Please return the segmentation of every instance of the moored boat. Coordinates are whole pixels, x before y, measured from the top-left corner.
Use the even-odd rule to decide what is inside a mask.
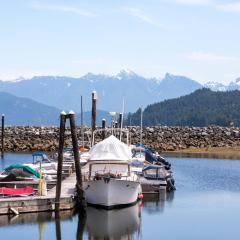
[[[175,182],[172,173],[171,168],[171,164],[161,156],[157,153],[154,153],[151,149],[146,147],[142,144],[138,144],[132,147],[132,151],[133,155],[132,160],[132,168],[135,173],[140,176],[140,182],[142,186],[143,193],[155,193],[153,192],[159,193],[161,189],[166,189],[167,191],[171,191],[176,189],[174,185]]]
[[[128,146],[112,135],[94,146],[92,148],[89,152],[89,159],[87,165],[83,168],[84,176],[83,186],[86,198],[88,204],[97,205],[106,208],[111,208],[120,207],[133,204],[138,200],[138,197],[141,192],[141,186],[137,175],[131,171],[131,167],[130,163],[131,157],[131,152]]]
[[[142,185],[144,193],[145,192],[159,192],[160,189],[165,189],[168,191],[170,191],[175,190],[174,181],[171,171],[166,170],[164,166],[160,165],[148,165],[142,169],[142,176],[140,177],[140,181]]]

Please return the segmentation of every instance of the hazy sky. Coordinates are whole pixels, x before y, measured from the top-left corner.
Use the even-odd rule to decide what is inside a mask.
[[[141,75],[148,77],[163,77],[168,72],[177,75],[184,75],[203,83],[210,81],[215,81],[227,83],[240,76],[240,0],[120,0],[93,0],[89,1],[71,0],[0,0],[0,79],[5,80],[17,78],[21,76],[27,78],[36,75],[58,75],[81,76],[88,72],[98,73],[115,74],[122,69],[130,69]]]

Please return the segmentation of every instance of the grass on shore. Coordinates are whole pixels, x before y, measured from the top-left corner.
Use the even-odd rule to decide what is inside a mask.
[[[179,150],[177,150],[170,153],[178,153],[186,155],[205,156],[219,158],[239,159],[240,159],[240,147],[210,147],[208,148],[191,148]]]

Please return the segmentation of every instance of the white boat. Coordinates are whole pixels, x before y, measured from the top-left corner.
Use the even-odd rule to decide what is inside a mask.
[[[131,171],[130,161],[131,159],[131,152],[129,147],[112,135],[94,146],[92,148],[89,152],[89,159],[87,165],[84,166],[83,171],[84,177],[83,186],[85,193],[87,204],[98,205],[107,208],[122,207],[120,206],[129,205],[135,203],[138,199],[139,194],[141,194],[141,186],[137,175]]]

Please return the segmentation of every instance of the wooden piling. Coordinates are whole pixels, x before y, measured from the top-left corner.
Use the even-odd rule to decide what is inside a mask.
[[[105,132],[106,124],[106,120],[104,119],[102,119],[102,140],[106,139],[105,138]]]
[[[118,122],[120,130],[119,136],[120,142],[122,139],[122,135],[123,121],[123,115],[121,112],[119,115],[119,120],[118,121],[120,122]]]
[[[86,205],[84,193],[82,186],[82,178],[80,162],[79,150],[76,132],[75,120],[75,116],[74,112],[71,111],[69,114],[70,124],[72,141],[74,157],[75,164],[76,178],[77,183],[76,184],[77,191],[79,204],[79,208],[81,211],[85,211],[86,207]]]
[[[122,122],[123,119],[122,118],[123,116],[121,112],[119,115],[118,125],[120,129],[121,128],[124,126],[122,126],[123,124],[123,120]]]
[[[93,133],[96,127],[96,105],[97,97],[97,93],[98,92],[94,91],[92,93],[92,138],[91,145],[93,145]]]
[[[1,128],[2,126],[1,131],[1,155],[2,159],[4,155],[4,129],[5,125],[4,127],[5,121],[5,117],[3,113],[2,115],[2,124]]]
[[[57,176],[56,194],[55,201],[55,210],[57,214],[56,215],[58,218],[58,215],[60,207],[60,197],[61,193],[62,175],[62,170],[63,156],[64,140],[65,128],[66,118],[66,114],[65,112],[61,112],[60,117],[59,142],[58,157]]]

